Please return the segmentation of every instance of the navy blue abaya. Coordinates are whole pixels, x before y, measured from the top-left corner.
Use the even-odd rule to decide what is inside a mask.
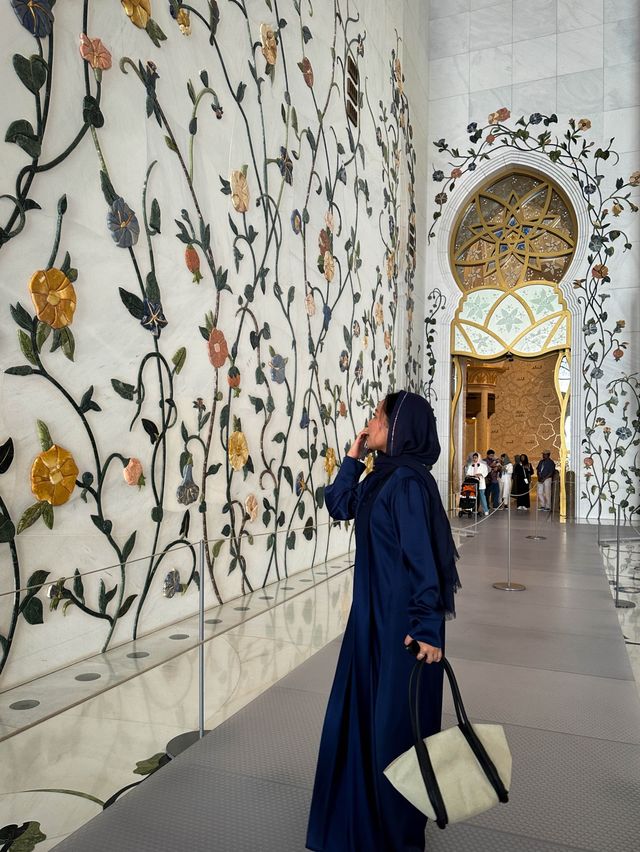
[[[333,518],[343,520],[355,518],[356,550],[353,603],[342,644],[323,729],[307,836],[307,847],[318,852],[423,852],[426,818],[395,790],[382,772],[393,759],[413,745],[408,703],[408,682],[415,660],[404,648],[405,635],[444,649],[444,608],[428,528],[430,494],[421,476],[409,467],[398,466],[385,481],[366,512],[356,513],[370,489],[377,487],[375,475],[358,482],[365,465],[346,456],[334,483],[326,491],[327,508]],[[422,680],[422,736],[440,731],[442,696],[442,666],[426,665]]]

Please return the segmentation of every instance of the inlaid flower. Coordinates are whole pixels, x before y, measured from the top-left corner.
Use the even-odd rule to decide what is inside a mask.
[[[467,171],[475,171],[477,167],[477,164],[474,162],[472,162],[467,165]]]
[[[616,202],[612,205],[612,212],[615,217],[618,217],[623,210],[623,206]]]
[[[529,123],[535,125],[541,123],[543,117],[540,113],[536,112],[536,113],[531,114],[529,118]]]
[[[594,252],[597,252],[605,246],[604,240],[601,236],[597,234],[592,234],[589,244],[589,249]]]
[[[626,324],[626,320],[622,319],[620,319],[616,321],[616,324],[614,332],[614,333],[618,333],[625,328]]]
[[[358,320],[354,320],[352,328],[352,332],[354,337],[359,337],[361,333],[361,328],[360,324]]]
[[[348,351],[345,348],[341,353],[339,359],[339,366],[341,371],[344,372],[348,371],[350,360],[350,356]]]
[[[145,485],[145,480],[142,465],[139,459],[131,457],[126,465],[123,469],[123,476],[124,480],[128,486],[137,486],[140,488]]]
[[[432,174],[432,179],[436,182],[442,182],[444,179],[444,172],[441,170],[434,170]]]
[[[489,133],[486,138],[486,140],[485,140],[488,145],[492,145],[497,137],[494,133]]]
[[[123,198],[116,198],[107,214],[107,222],[109,230],[112,232],[112,237],[117,246],[121,248],[130,248],[137,243],[140,231],[140,227],[136,216],[132,209],[127,205]]]
[[[310,420],[308,412],[306,408],[303,409],[300,421],[300,428],[307,429],[310,423]]]
[[[453,179],[457,179],[461,177],[462,175],[462,171],[461,169],[456,167],[456,168],[452,169],[450,177]]]
[[[336,460],[335,449],[328,447],[325,453],[324,469],[326,473],[329,478],[331,477],[336,467]]]
[[[248,184],[245,169],[232,171],[230,180],[232,193],[231,198],[234,209],[240,213],[245,213],[249,208],[250,197]]]
[[[329,325],[332,318],[332,311],[328,304],[325,303],[323,306],[323,328],[325,331],[328,330]]]
[[[640,171],[636,171],[631,174],[629,180],[629,184],[635,187],[640,185]]]
[[[395,252],[389,252],[386,257],[386,273],[389,280],[393,279],[395,268]]]
[[[597,264],[592,267],[592,275],[594,279],[601,279],[607,277],[609,271],[607,266],[603,264]]]
[[[125,12],[133,24],[138,28],[145,29],[151,16],[151,4],[150,0],[120,0]]]
[[[291,215],[291,223],[292,229],[296,235],[300,235],[302,228],[302,218],[300,213],[298,209],[295,209]]]
[[[52,328],[61,329],[71,324],[76,307],[76,295],[75,290],[71,282],[61,270],[54,268],[44,270],[38,270],[32,275],[28,286],[38,319]]]
[[[368,349],[369,338],[367,333],[366,332],[363,338],[363,347],[365,350]]]
[[[292,185],[293,183],[293,162],[286,148],[282,146],[280,148],[280,155],[277,159],[277,163],[281,174],[287,184]]]
[[[602,370],[601,369],[596,367],[591,372],[591,378],[592,378],[596,380],[603,378],[604,374]]]
[[[305,307],[307,315],[310,317],[314,316],[316,311],[315,299],[314,298],[313,293],[309,292],[305,297]]]
[[[176,593],[183,591],[182,585],[180,581],[180,574],[177,569],[173,569],[166,574],[163,583],[163,596],[169,599],[174,597]]]
[[[319,233],[318,244],[320,255],[324,256],[325,253],[331,250],[332,245],[330,233],[328,229],[321,229]]]
[[[112,65],[112,57],[110,52],[103,43],[100,38],[89,38],[84,32],[80,36],[80,44],[79,49],[81,57],[95,70],[108,70]]]
[[[380,127],[376,127],[376,133],[375,131],[376,141],[379,147],[380,145],[381,147],[383,141],[381,128]]]
[[[183,35],[188,36],[191,34],[191,24],[189,11],[181,7],[178,11],[175,18],[180,30]]]
[[[275,33],[271,25],[263,23],[260,28],[260,32],[262,47],[262,52],[266,62],[272,65],[276,65],[278,49]]]
[[[168,322],[163,312],[162,304],[159,302],[152,302],[145,298],[143,301],[143,315],[140,322],[143,327],[151,332],[155,337],[159,338],[163,327],[167,326]]]
[[[342,400],[341,399],[339,406],[339,415],[343,417],[347,417],[347,408],[346,403]]]
[[[587,130],[591,128],[592,124],[590,120],[586,118],[581,118],[577,123],[578,129],[582,131]]]
[[[625,426],[621,426],[615,430],[615,434],[621,439],[626,440],[632,437],[633,433],[630,428]]]
[[[446,193],[445,192],[441,192],[437,194],[436,193],[435,200],[436,203],[441,205],[446,203],[448,199],[448,197]]]
[[[585,185],[583,190],[585,195],[590,195],[595,193],[597,189],[597,187],[593,184],[589,183]]]
[[[296,476],[295,489],[296,496],[300,496],[304,492],[305,488],[305,483],[304,474],[301,472]]]
[[[231,466],[235,471],[241,470],[247,462],[249,455],[248,447],[246,437],[242,431],[235,431],[229,436],[228,449],[228,455]]]
[[[492,113],[488,117],[488,124],[494,124],[505,121],[509,118],[511,114],[509,108],[504,107]]]
[[[619,361],[624,355],[624,350],[620,347],[615,348],[612,353],[615,360],[615,361]]]
[[[605,426],[603,429],[603,433],[606,435],[610,434],[612,430],[612,428],[608,426]]]
[[[234,365],[229,370],[227,376],[227,382],[230,388],[236,389],[240,386],[241,380],[241,374],[239,369]]]
[[[359,357],[355,365],[354,374],[359,385],[363,378],[363,363],[361,357]]]
[[[272,357],[270,362],[271,376],[272,379],[275,383],[280,384],[284,383],[285,379],[285,369],[288,359],[286,359],[281,355],[277,354]]]
[[[328,210],[325,215],[324,220],[325,218],[325,224],[328,231],[332,233],[334,232],[334,217],[332,211]]]
[[[399,58],[396,58],[394,65],[394,75],[397,89],[401,96],[403,92],[403,79],[401,62]]]
[[[467,133],[471,134],[475,133],[478,127],[477,122],[473,122],[469,123],[466,129]]]
[[[200,258],[196,249],[192,244],[188,244],[185,250],[185,263],[188,270],[193,274],[193,283],[199,283],[203,276],[200,271]]]
[[[217,369],[223,366],[229,354],[228,347],[224,334],[220,329],[213,328],[210,333],[208,343],[208,350],[210,363]]]
[[[298,63],[298,67],[299,67],[303,75],[304,80],[306,84],[309,88],[313,88],[314,79],[314,75],[312,66],[310,60],[305,56],[302,61]]]
[[[251,494],[246,498],[244,506],[246,514],[249,516],[249,520],[253,522],[256,520],[258,512],[258,502],[254,494]]]
[[[597,417],[595,423],[596,426],[602,426],[606,425],[606,420],[602,417]]]
[[[374,307],[374,316],[377,324],[381,326],[384,322],[384,311],[382,303],[379,300]]]
[[[584,466],[587,467],[592,467],[594,462],[593,463],[593,459],[591,456],[587,456],[584,460]]]
[[[12,7],[20,22],[30,33],[39,38],[43,38],[49,35],[52,30],[54,19],[50,0],[11,0]]]
[[[333,280],[335,272],[335,263],[334,258],[331,252],[327,251],[324,255],[323,262],[323,270],[325,279],[330,283]]]
[[[384,335],[384,346],[388,351],[391,347],[391,335],[389,330],[385,330]]]
[[[47,502],[53,506],[60,506],[68,501],[74,489],[79,470],[70,452],[54,443],[49,449],[39,454],[34,461],[31,470],[31,489],[36,499]]]
[[[181,504],[187,506],[195,502],[198,498],[200,489],[193,479],[191,464],[185,464],[182,471],[183,480],[176,490],[177,501]]]

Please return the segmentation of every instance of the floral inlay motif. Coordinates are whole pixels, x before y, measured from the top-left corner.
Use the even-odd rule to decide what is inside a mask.
[[[34,461],[31,471],[31,491],[38,500],[45,501],[53,506],[60,506],[68,501],[74,489],[79,470],[70,452],[54,443],[49,449],[39,454]]]

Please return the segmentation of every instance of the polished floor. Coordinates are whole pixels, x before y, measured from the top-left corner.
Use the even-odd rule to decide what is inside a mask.
[[[628,649],[639,640],[636,610],[624,610],[622,630],[610,588],[611,544],[598,548],[596,527],[541,522],[537,532],[546,538],[531,540],[537,517],[512,515],[511,525],[505,511],[479,526],[474,537],[462,539],[461,573],[464,587],[458,601],[458,619],[448,629],[448,654],[458,675],[471,718],[504,723],[513,754],[514,768],[511,803],[443,832],[427,826],[427,850],[466,852],[635,852],[640,846],[640,704]],[[58,845],[59,852],[148,852],[152,850],[302,852],[318,739],[339,643],[325,630],[317,652],[303,663],[297,655],[297,626],[290,625],[286,640],[278,640],[287,616],[272,612],[267,631],[258,627],[232,640],[255,657],[254,673],[259,673],[264,644],[285,642],[289,652],[272,687],[221,723],[201,741]],[[158,700],[174,724],[180,713],[175,692],[169,694],[166,689],[143,691],[112,708],[111,720],[135,717],[143,741],[152,725],[158,745],[166,734],[154,714]],[[627,539],[621,575],[626,597],[638,599],[635,578],[640,550],[632,536]],[[524,591],[497,591],[491,584],[507,578],[510,540],[512,582],[527,585]],[[338,575],[325,584],[330,594],[346,594],[347,575]],[[131,755],[140,751],[134,731],[129,731],[126,748]],[[53,726],[48,734],[63,742],[72,730]],[[312,636],[303,628],[299,640],[313,644]],[[101,725],[95,725],[97,742],[105,737]],[[451,708],[447,703],[444,723],[452,723]],[[34,756],[34,764],[46,762],[48,755]],[[80,707],[75,720],[88,717]]]

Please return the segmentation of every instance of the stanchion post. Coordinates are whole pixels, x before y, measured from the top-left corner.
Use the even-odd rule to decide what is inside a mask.
[[[534,517],[534,534],[526,536],[527,539],[537,541],[542,540],[546,540],[546,536],[538,535],[538,514],[539,508],[537,498],[536,500],[536,505]]]
[[[199,544],[199,588],[198,625],[198,693],[199,705],[198,709],[199,721],[198,731],[191,731],[178,735],[170,740],[165,749],[167,755],[173,759],[199,740],[208,732],[204,728],[205,704],[205,677],[204,654],[204,621],[205,599],[204,591],[205,573],[205,549],[206,543],[203,538]]]
[[[508,510],[508,519],[507,536],[508,540],[507,545],[507,582],[497,582],[493,584],[493,588],[505,591],[521,591],[526,590],[526,586],[519,583],[512,583],[511,578],[511,508],[509,504]]]
[[[617,507],[616,522],[616,568],[615,591],[615,608],[631,609],[637,605],[633,602],[625,599],[620,599],[619,595],[620,577],[619,578],[620,570],[620,506]]]

